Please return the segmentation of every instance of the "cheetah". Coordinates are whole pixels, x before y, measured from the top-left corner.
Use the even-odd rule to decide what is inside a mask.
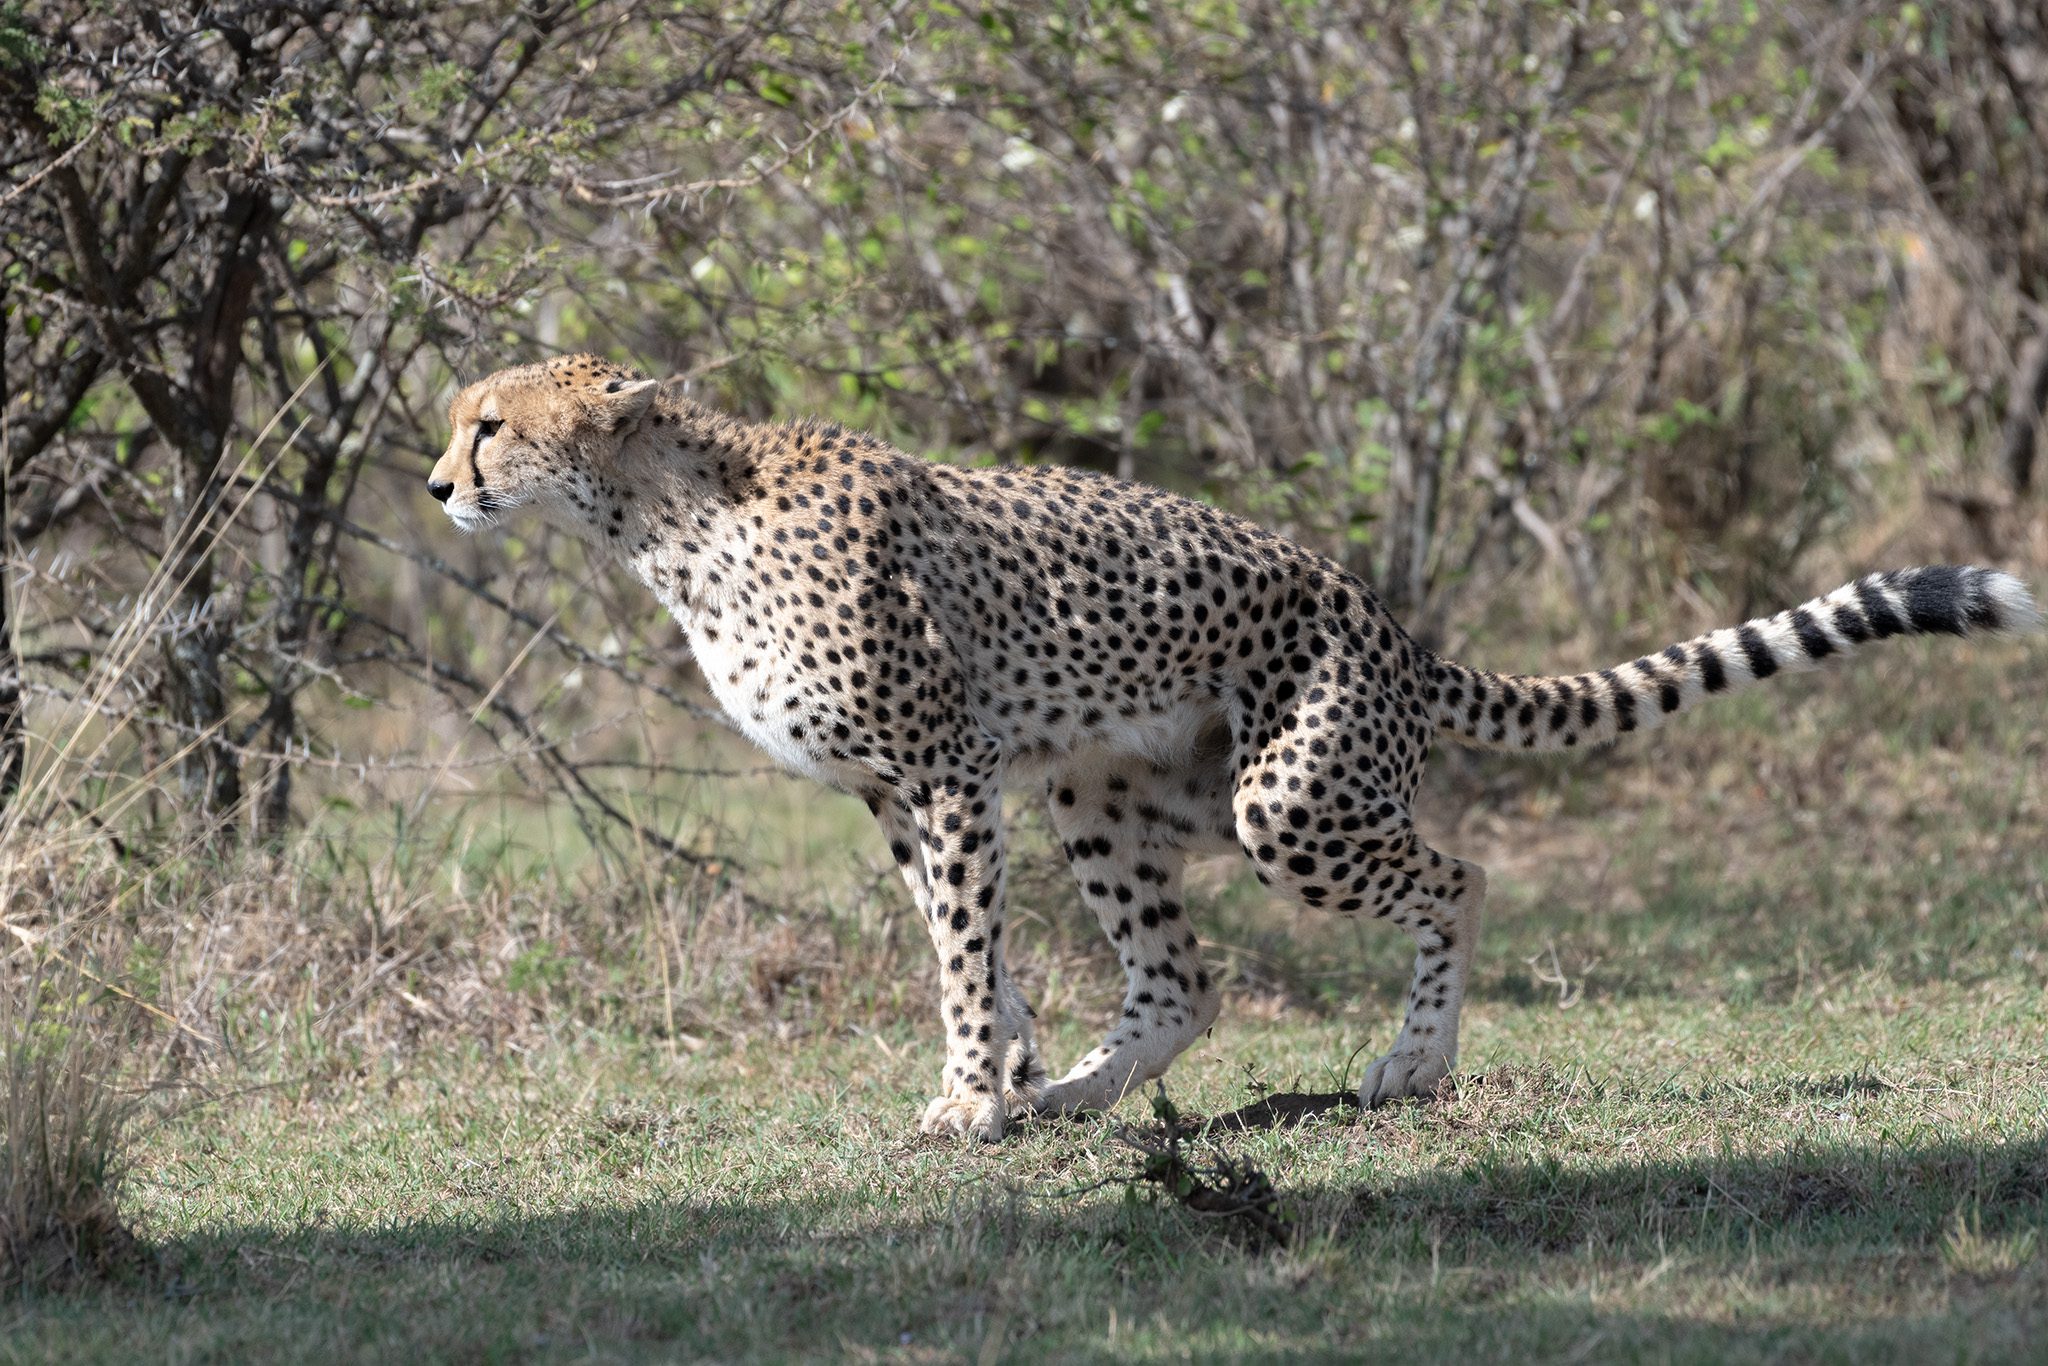
[[[819,422],[753,425],[699,406],[674,386],[586,354],[504,370],[461,390],[450,406],[451,440],[427,487],[459,528],[474,532],[525,506],[631,570],[677,619],[718,702],[736,726],[783,766],[863,799],[878,821],[937,951],[946,1049],[941,1086],[921,1115],[923,1132],[998,1141],[1013,1119],[1107,1108],[1167,1067],[1217,1019],[1221,994],[1187,914],[1182,870],[1193,855],[1241,854],[1265,885],[1308,906],[1388,921],[1411,936],[1417,953],[1402,1026],[1360,1084],[1362,1106],[1433,1094],[1457,1062],[1459,1020],[1487,894],[1483,869],[1423,843],[1410,811],[1432,740],[1520,753],[1583,748],[1655,726],[1708,698],[1821,664],[1893,635],[2026,631],[2041,620],[2026,587],[2011,575],[1975,567],[1931,566],[1871,574],[1808,603],[1597,672],[1556,677],[1496,675],[1444,659],[1414,642],[1362,580],[1256,524],[1164,491],[1067,468],[960,468],[913,459],[875,438]],[[1005,798],[1042,786],[1065,858],[1127,975],[1121,1011],[1101,1045],[1052,1080],[1033,1041],[1034,1012],[1004,966]]]

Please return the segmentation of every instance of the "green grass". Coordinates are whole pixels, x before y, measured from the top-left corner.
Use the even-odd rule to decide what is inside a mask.
[[[445,1022],[409,1036],[301,987],[304,1038],[257,1050],[142,1137],[126,1200],[155,1268],[96,1288],[0,1303],[0,1360],[1270,1360],[2031,1361],[2048,1337],[2048,797],[2038,658],[1991,660],[1961,678],[1934,670],[1863,676],[1719,715],[1581,767],[1445,766],[1425,821],[1437,843],[1492,865],[1494,898],[1468,1013],[1457,1097],[1365,1115],[1321,1099],[1286,1103],[1300,1125],[1211,1128],[1211,1139],[1276,1182],[1294,1230],[1283,1246],[1159,1196],[1109,1121],[1032,1124],[993,1150],[916,1137],[915,1120],[938,1068],[928,967],[871,831],[798,785],[736,784],[725,816],[760,902],[745,921],[629,888],[615,904],[516,879],[508,910],[481,893],[459,922],[431,919],[444,882],[409,885],[395,942],[416,958],[395,985],[434,996]],[[1193,902],[1230,992],[1221,1023],[1168,1078],[1181,1111],[1217,1119],[1274,1094],[1342,1094],[1393,1032],[1408,965],[1400,935],[1267,904],[1254,887],[1203,872]],[[1015,880],[1019,965],[1056,1063],[1086,1050],[1116,997],[1114,980],[1043,842],[1027,826]],[[648,946],[673,939],[676,1001],[662,1002]],[[344,898],[309,936],[355,934]],[[500,1025],[465,1033],[464,1009],[496,1010]]]
[[[691,1054],[578,1038],[527,1059],[454,1058],[378,1072],[347,1093],[254,1092],[194,1111],[158,1135],[135,1183],[136,1208],[162,1262],[156,1279],[17,1307],[0,1344],[4,1359],[711,1359],[870,1356],[894,1359],[1333,1358],[1380,1350],[1443,1358],[2024,1360],[2048,1330],[2048,1262],[2027,1241],[2048,1218],[2048,1031],[2036,989],[1925,989],[1907,999],[1874,985],[1744,1009],[1648,995],[1563,1009],[1482,997],[1469,1026],[1470,1071],[1456,1100],[1367,1115],[1333,1107],[1296,1126],[1221,1137],[1279,1182],[1298,1229],[1289,1247],[1260,1247],[1214,1220],[1110,1186],[1076,1194],[1135,1165],[1101,1121],[1036,1126],[991,1151],[912,1136],[932,1061],[916,1029],[790,1047],[766,1040]],[[1251,1102],[1247,1071],[1282,1091],[1330,1092],[1356,1079],[1352,1052],[1384,1028],[1295,1021],[1227,1025],[1185,1059],[1172,1084],[1182,1107],[1215,1115]],[[1054,1042],[1071,1053],[1085,1038],[1069,1027]]]

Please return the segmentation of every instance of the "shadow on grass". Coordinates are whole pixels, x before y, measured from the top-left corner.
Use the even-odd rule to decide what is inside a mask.
[[[670,1197],[541,1213],[449,1215],[352,1228],[228,1228],[158,1246],[185,1307],[130,1300],[114,1317],[147,1336],[176,1311],[200,1316],[210,1352],[265,1342],[267,1354],[518,1357],[553,1348],[736,1358],[920,1349],[984,1359],[987,1341],[1036,1337],[1032,1350],[1099,1355],[1112,1307],[1130,1324],[1169,1322],[1180,1339],[1250,1361],[1331,1356],[1330,1323],[1354,1324],[1353,1344],[1398,1341],[1418,1353],[1621,1351],[1670,1360],[1835,1355],[1913,1360],[1965,1325],[1988,1341],[2038,1342],[2048,1320],[2040,1258],[1975,1278],[1944,1266],[1944,1239],[1968,1210],[1982,1239],[2015,1238],[2048,1220],[2048,1136],[1999,1145],[1878,1143],[1817,1146],[1771,1155],[1628,1162],[1481,1159],[1454,1170],[1397,1180],[1291,1189],[1285,1169],[1272,1172],[1294,1209],[1305,1253],[1249,1251],[1222,1228],[1170,1204],[1097,1195],[1085,1202],[1005,1184],[1003,1154],[963,1152],[950,1189],[880,1177],[866,1190],[766,1190],[745,1199]],[[1777,1287],[1807,1282],[1851,1302],[1872,1274],[1909,1286],[1963,1286],[1930,1296],[1887,1292],[1885,1310],[1844,1325],[1811,1308],[1764,1314],[1750,1327],[1698,1308],[1721,1278]],[[1667,1314],[1603,1308],[1580,1288],[1586,1275],[1619,1286],[1662,1275],[1695,1283]],[[1348,1096],[1278,1094],[1229,1117],[1249,1126],[1331,1112]],[[1405,1303],[1396,1335],[1387,1305]]]
[[[1778,1255],[1926,1253],[1936,1251],[1961,1212],[1971,1213],[1980,1232],[1991,1235],[2032,1228],[2048,1217],[2048,1136],[1999,1145],[1811,1145],[1763,1158],[1737,1156],[1616,1164],[1481,1159],[1461,1171],[1379,1189],[1363,1187],[1337,1193],[1351,1202],[1347,1228],[1424,1228],[1429,1238],[1474,1255],[1545,1256],[1593,1246],[1638,1256],[1726,1252],[1754,1246]]]
[[[1208,1123],[1212,1131],[1239,1131],[1266,1130],[1299,1126],[1310,1120],[1348,1112],[1351,1119],[1360,1116],[1357,1094],[1351,1091],[1330,1092],[1273,1092],[1237,1110],[1211,1118]]]
[[[1208,1118],[1207,1123],[1213,1132],[1244,1132],[1290,1128],[1328,1117],[1353,1124],[1364,1117],[1354,1091],[1322,1092],[1273,1092],[1236,1110]],[[1753,1086],[1731,1080],[1688,1089],[1661,1082],[1654,1089],[1657,1097],[1677,1103],[1706,1104],[1736,1096],[1751,1097],[1760,1089],[1798,1100],[1834,1099],[1853,1095],[1882,1094],[1896,1089],[1882,1079],[1866,1074],[1844,1074],[1830,1077],[1778,1079]],[[1486,1073],[1457,1077],[1459,1086],[1479,1088],[1488,1085]]]

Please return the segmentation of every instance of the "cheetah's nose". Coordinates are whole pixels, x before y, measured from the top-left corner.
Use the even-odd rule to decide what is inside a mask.
[[[428,490],[431,496],[438,501],[445,503],[449,498],[454,490],[454,484],[449,481],[439,481],[429,480],[428,485]]]

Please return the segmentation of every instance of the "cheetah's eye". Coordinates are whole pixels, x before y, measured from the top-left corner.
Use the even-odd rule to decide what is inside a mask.
[[[493,419],[480,419],[477,425],[478,440],[487,440],[494,436],[502,426],[502,419],[491,418]]]

